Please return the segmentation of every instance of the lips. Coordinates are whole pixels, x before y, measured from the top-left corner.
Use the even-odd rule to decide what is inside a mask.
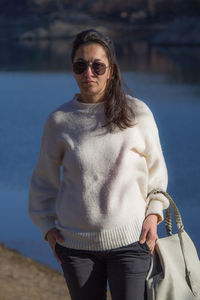
[[[82,83],[85,85],[92,85],[96,82],[95,81],[89,80],[85,81]]]
[[[88,84],[93,83],[95,82],[91,80],[86,80],[88,81],[84,81],[84,83]]]

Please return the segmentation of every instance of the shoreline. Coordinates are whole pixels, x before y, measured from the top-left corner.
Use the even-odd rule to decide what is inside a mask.
[[[64,276],[60,272],[49,267],[41,263],[37,262],[30,258],[24,256],[14,249],[10,249],[0,242],[0,288],[1,300],[39,300],[71,300],[65,281]]]

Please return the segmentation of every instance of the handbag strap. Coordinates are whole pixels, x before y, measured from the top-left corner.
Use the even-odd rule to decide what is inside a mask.
[[[153,189],[148,195],[147,197],[152,194],[162,194],[169,200],[171,207],[173,211],[174,216],[178,231],[183,231],[184,227],[182,220],[181,215],[178,208],[175,203],[172,199],[168,193],[160,189]],[[172,235],[172,218],[170,208],[168,207],[165,211],[165,227],[168,235]]]

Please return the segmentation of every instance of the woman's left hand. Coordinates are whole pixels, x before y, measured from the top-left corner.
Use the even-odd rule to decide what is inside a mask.
[[[147,244],[150,249],[150,253],[153,254],[154,249],[155,245],[155,243],[157,236],[157,231],[158,215],[154,214],[149,214],[145,219],[143,223],[142,230],[139,241],[142,244],[146,241]]]

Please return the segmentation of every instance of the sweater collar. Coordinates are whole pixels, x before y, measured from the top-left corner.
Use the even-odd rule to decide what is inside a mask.
[[[72,101],[75,107],[79,110],[83,112],[93,113],[97,113],[104,112],[104,101],[95,103],[87,103],[79,101],[78,99],[80,96],[80,94],[75,94],[74,99],[73,97]]]

